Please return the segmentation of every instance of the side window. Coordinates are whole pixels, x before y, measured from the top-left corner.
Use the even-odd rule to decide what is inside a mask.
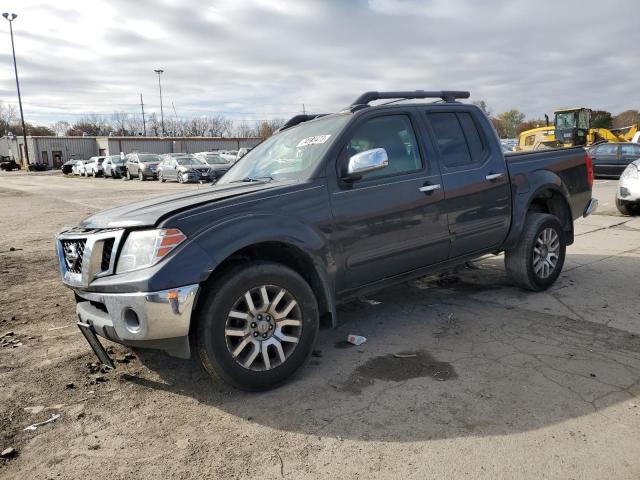
[[[442,112],[444,113],[428,113],[427,115],[435,135],[437,146],[443,163],[447,168],[471,165],[473,162],[461,125],[455,113]]]
[[[533,135],[528,135],[525,139],[525,146],[530,146],[534,145],[535,141],[535,134]]]
[[[601,146],[600,146],[597,151],[598,154],[611,155],[616,155],[617,153],[617,145],[613,144],[605,144]]]
[[[621,154],[624,155],[635,155],[640,156],[640,146],[631,144],[622,144],[621,147]]]
[[[485,155],[485,146],[481,136],[471,114],[467,113],[458,113],[457,116],[462,126],[466,139],[473,163],[481,163]]]
[[[367,174],[362,178],[372,178],[419,170],[423,166],[413,128],[407,115],[389,115],[368,120],[358,127],[344,148],[343,153],[345,160],[358,153],[375,148],[384,148],[388,154],[389,165],[383,169]]]

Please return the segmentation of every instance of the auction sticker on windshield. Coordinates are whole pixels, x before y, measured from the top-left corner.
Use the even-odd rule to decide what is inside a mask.
[[[315,144],[323,144],[332,136],[329,134],[325,135],[321,135],[313,136],[305,138],[298,143],[296,147],[302,147]]]

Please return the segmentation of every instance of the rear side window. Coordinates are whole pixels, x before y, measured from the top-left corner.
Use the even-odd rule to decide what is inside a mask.
[[[621,154],[624,155],[635,155],[640,156],[640,145],[624,144],[622,145],[621,146]]]
[[[448,168],[463,167],[481,163],[486,155],[486,145],[471,114],[463,112],[458,113],[445,112],[441,113],[426,113],[435,135],[437,145],[443,165]]]
[[[480,163],[483,159],[485,151],[485,147],[482,138],[472,117],[469,113],[458,113],[457,116],[462,126],[465,137],[468,145],[472,160],[475,163]]]

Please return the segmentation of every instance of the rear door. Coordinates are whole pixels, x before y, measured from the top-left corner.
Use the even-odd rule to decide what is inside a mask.
[[[439,170],[424,148],[417,128],[418,120],[413,109],[397,109],[390,112],[374,112],[362,115],[347,131],[339,153],[334,172],[328,173],[328,177],[336,180],[330,187],[336,239],[341,247],[338,261],[344,268],[337,270],[345,273],[338,280],[338,290],[346,290],[446,260],[449,246],[446,216],[442,214],[443,193]],[[343,181],[340,177],[352,155],[372,148],[385,148],[390,164],[384,169],[366,174],[359,180],[351,182]]]
[[[510,190],[504,157],[497,143],[487,136],[487,120],[479,117],[479,113],[464,108],[448,107],[427,107],[424,112],[432,139],[437,149],[445,196],[445,209],[452,241],[450,255],[453,258],[500,246],[507,236],[511,218]]]
[[[620,145],[620,161],[621,165],[619,171],[620,175],[628,165],[632,162],[640,158],[640,145],[629,143],[625,143]]]
[[[614,176],[620,174],[619,145],[615,143],[606,143],[596,147],[593,159],[594,170],[597,175]]]

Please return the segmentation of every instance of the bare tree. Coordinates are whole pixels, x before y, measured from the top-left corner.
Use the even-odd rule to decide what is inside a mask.
[[[190,136],[204,136],[210,127],[210,119],[205,116],[191,118],[186,124],[186,128],[185,135]]]
[[[250,123],[244,120],[235,125],[235,135],[242,138],[253,137],[259,137],[259,130],[256,123]]]
[[[0,136],[4,136],[11,131],[11,125],[13,125],[17,118],[15,106],[9,104],[5,104],[0,100]]]
[[[112,113],[110,117],[110,125],[114,134],[121,136],[128,136],[130,133],[128,128],[129,124],[129,115],[125,112],[121,111]]]
[[[52,128],[57,136],[62,136],[66,135],[71,126],[68,121],[58,121],[58,122],[53,123]]]
[[[259,125],[259,136],[264,139],[269,137],[274,134],[277,129],[284,125],[285,121],[284,119],[272,119],[270,120],[263,120]]]

